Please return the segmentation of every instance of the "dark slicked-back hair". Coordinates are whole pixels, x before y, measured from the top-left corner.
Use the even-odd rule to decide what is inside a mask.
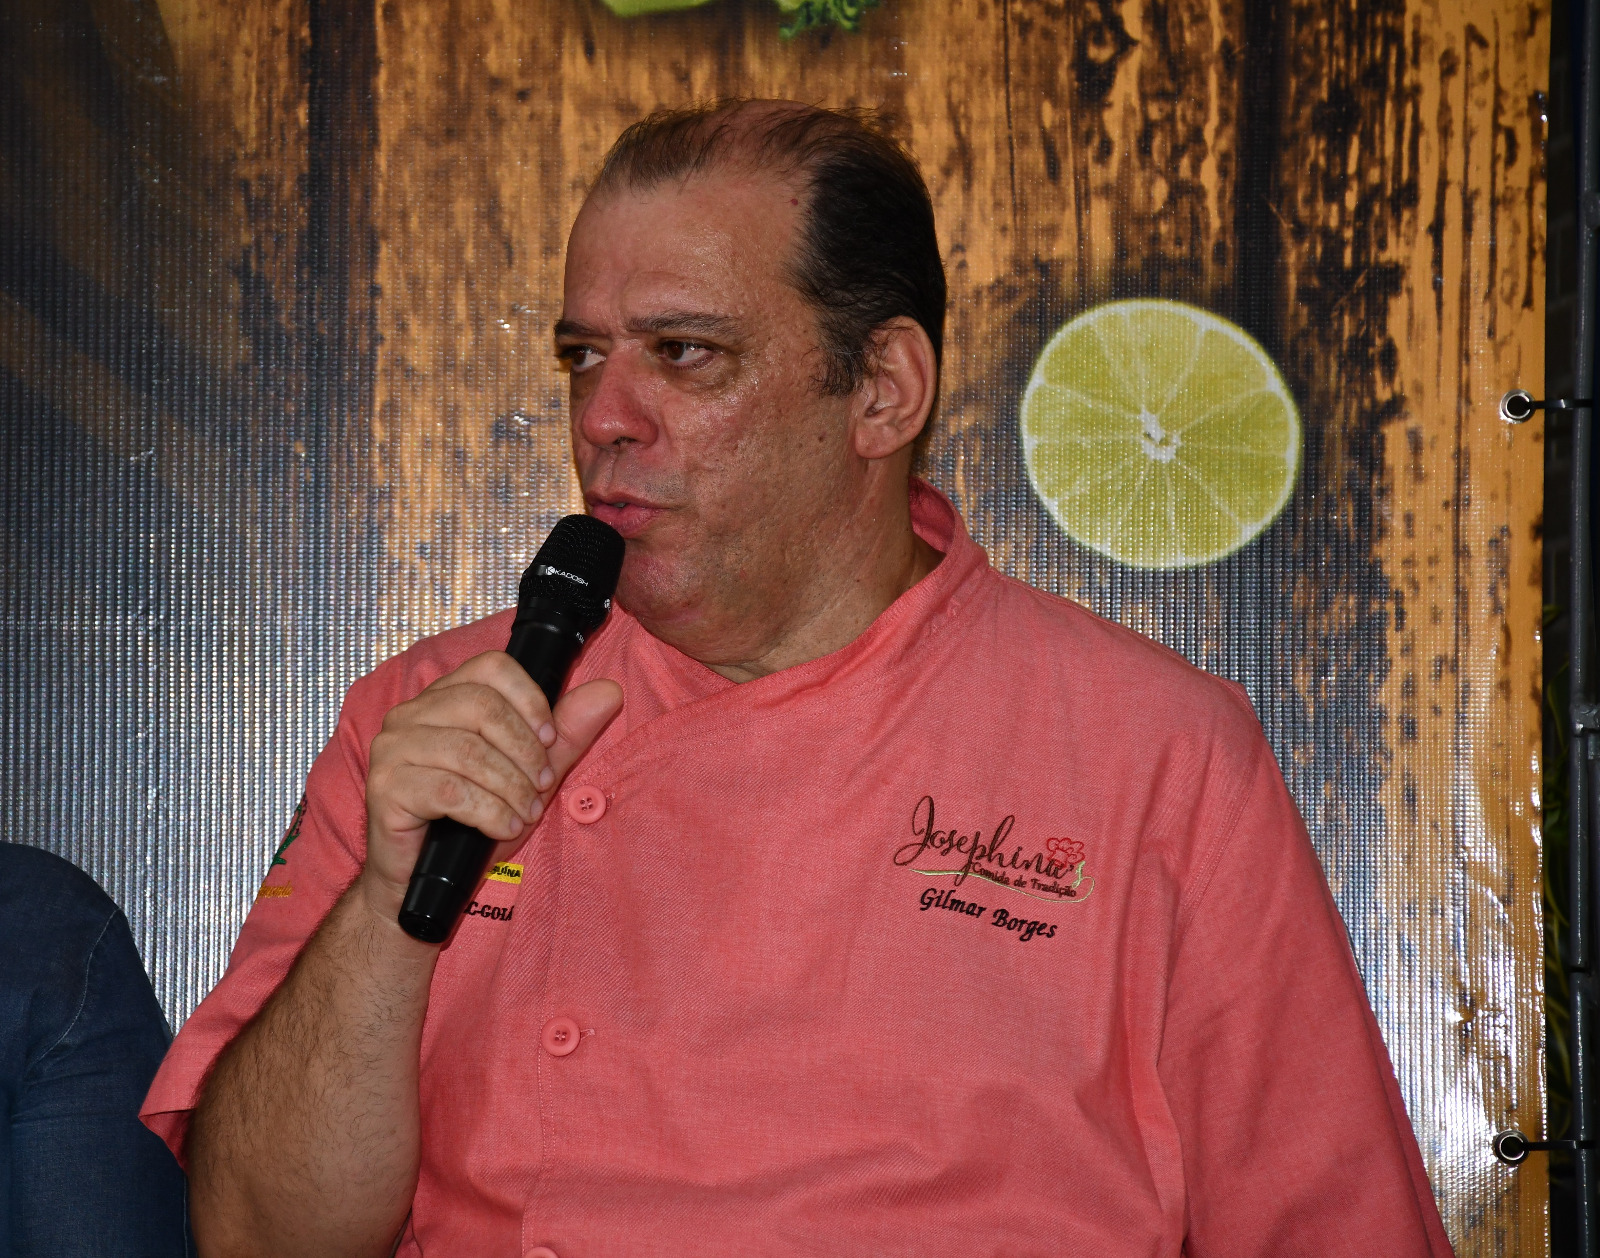
[[[902,315],[922,325],[940,362],[947,293],[929,194],[913,158],[888,134],[879,116],[861,110],[832,110],[788,101],[729,100],[685,109],[658,111],[624,131],[611,149],[591,192],[642,189],[712,171],[767,173],[793,181],[805,199],[794,255],[788,260],[789,280],[818,313],[825,364],[820,386],[827,394],[846,395],[862,384],[871,367],[876,329]]]

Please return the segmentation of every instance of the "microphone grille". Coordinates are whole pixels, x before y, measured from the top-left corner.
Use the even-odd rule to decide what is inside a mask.
[[[588,515],[575,514],[564,517],[553,528],[523,576],[520,593],[523,602],[535,597],[559,599],[596,624],[603,618],[616,587],[625,552],[625,540],[612,527]]]

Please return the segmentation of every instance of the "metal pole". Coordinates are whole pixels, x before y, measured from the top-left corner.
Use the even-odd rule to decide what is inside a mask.
[[[1569,778],[1570,818],[1570,914],[1569,959],[1572,1000],[1571,1018],[1578,1251],[1584,1258],[1600,1258],[1600,1163],[1595,1146],[1594,1113],[1596,1084],[1592,1038],[1598,994],[1594,952],[1595,923],[1591,879],[1596,862],[1591,765],[1596,730],[1595,709],[1590,699],[1589,658],[1592,583],[1591,484],[1592,405],[1574,410],[1571,560],[1571,626]],[[1590,0],[1575,0],[1583,25],[1579,62],[1579,91],[1575,115],[1578,195],[1577,280],[1574,327],[1574,395],[1593,400],[1596,317],[1596,228],[1600,226],[1600,82],[1600,17]]]

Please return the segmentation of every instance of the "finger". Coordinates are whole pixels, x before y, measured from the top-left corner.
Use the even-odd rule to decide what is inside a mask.
[[[519,714],[531,729],[538,730],[550,721],[550,706],[543,692],[526,671],[511,656],[501,651],[489,651],[474,657],[451,673],[436,680],[423,693],[463,684],[484,685],[499,692]]]
[[[598,679],[577,687],[562,696],[552,716],[556,737],[548,752],[550,767],[554,774],[552,785],[557,784],[572,766],[588,749],[623,706],[623,691],[617,683],[608,679]]]
[[[462,682],[445,688],[426,691],[401,709],[397,708],[385,723],[386,729],[454,729],[467,730],[479,735],[517,765],[532,780],[547,764],[546,745],[522,713],[502,691],[486,684],[471,682]]]
[[[408,765],[394,775],[385,798],[388,808],[399,812],[379,819],[398,831],[418,829],[429,821],[446,816],[473,827],[500,842],[516,841],[527,828],[518,812],[503,798],[454,772],[426,765]]]
[[[489,739],[472,730],[424,725],[411,727],[402,732],[381,734],[374,744],[374,761],[380,758],[392,780],[400,777],[413,768],[432,768],[457,775],[503,800],[526,822],[534,821],[543,809],[535,781],[538,771],[544,768],[542,747],[537,749],[539,765],[532,774],[512,760]]]

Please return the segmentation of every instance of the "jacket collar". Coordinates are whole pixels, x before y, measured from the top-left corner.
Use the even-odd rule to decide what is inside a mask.
[[[835,652],[745,683],[736,684],[653,636],[621,608],[615,610],[605,633],[613,649],[642,652],[654,657],[651,663],[669,676],[687,700],[703,699],[737,689],[741,702],[765,706],[819,687],[831,686],[857,674],[898,666],[927,638],[955,618],[989,568],[987,553],[971,538],[955,508],[941,492],[917,477],[911,482],[910,507],[914,531],[943,556],[934,569],[892,603],[855,640]],[[579,670],[585,677],[605,675],[597,658],[593,667]]]

